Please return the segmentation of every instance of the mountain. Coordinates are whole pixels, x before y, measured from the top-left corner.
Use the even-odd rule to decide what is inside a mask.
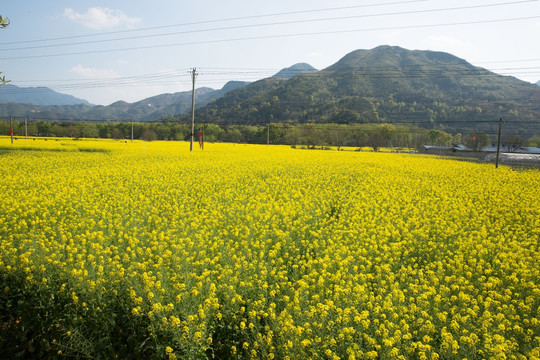
[[[163,94],[144,99],[133,103],[128,103],[124,101],[118,101],[107,106],[96,106],[83,115],[92,119],[106,119],[129,120],[135,119],[139,121],[149,121],[170,114],[178,114],[186,112],[191,109],[191,104],[192,98],[191,91]],[[215,90],[204,87],[195,90],[196,103],[200,106],[206,103],[205,98]]]
[[[539,80],[536,84],[536,85],[540,86],[540,82]]]
[[[66,106],[51,105],[43,106],[10,102],[4,104],[0,103],[0,115],[6,116],[11,115],[19,117],[27,116],[36,118],[40,117],[51,120],[80,120],[84,119],[99,120],[120,120],[151,121],[172,115],[186,113],[191,111],[192,91],[186,91],[169,94],[163,94],[144,99],[133,103],[128,103],[124,101],[118,101],[112,104],[105,106],[100,105],[91,107],[85,104]],[[203,106],[233,90],[240,88],[249,83],[238,81],[229,81],[221,90],[216,90],[206,87],[195,89],[195,104],[196,108]]]
[[[538,131],[538,120],[540,116],[540,87],[509,76],[502,76],[476,66],[448,53],[405,49],[393,46],[380,46],[369,50],[356,50],[346,55],[336,63],[318,72],[299,74],[289,79],[271,78],[261,80],[231,92],[198,110],[196,115],[202,122],[249,123],[254,124],[289,121],[296,122],[381,122],[414,124],[436,128],[467,130],[473,128],[491,132],[495,131],[491,124],[502,117],[505,121],[505,130]]]
[[[410,50],[399,47],[386,45],[367,50],[357,50],[347,54],[336,63],[317,72],[306,64],[296,64],[279,72],[274,76],[250,83],[229,81],[221,90],[202,88],[196,90],[197,121],[208,123],[259,124],[282,122],[315,123],[382,123],[407,124],[465,134],[471,130],[479,130],[495,136],[499,117],[504,120],[504,131],[508,134],[519,135],[525,138],[539,134],[540,104],[540,87],[513,77],[499,75],[479,67],[448,53],[422,50]],[[133,103],[119,102],[106,106],[42,106],[11,103],[0,105],[0,115],[28,116],[52,119],[101,119],[147,121],[156,120],[171,120],[190,121],[191,91],[169,94],[163,94]]]
[[[306,73],[310,73],[317,72],[318,70],[310,65],[306,63],[298,63],[290,67],[281,70],[272,77],[276,78],[289,79],[299,74]]]
[[[16,103],[38,105],[44,106],[51,105],[56,105],[60,106],[65,105],[73,105],[82,104],[91,105],[88,101],[69,95],[59,93],[46,87],[20,87],[10,84],[6,84],[5,86],[0,88],[0,103]]]
[[[222,89],[212,92],[201,98],[197,99],[196,108],[201,107],[214,100],[219,98],[232,91],[243,87],[250,82],[238,81],[229,81],[224,85]]]
[[[150,121],[171,115],[187,113],[191,111],[192,95],[192,91],[187,91],[168,94],[163,94],[144,99],[134,103],[127,103],[123,101],[116,102],[107,106],[96,106],[83,115],[88,118],[97,119],[110,119],[127,120]],[[201,107],[233,90],[240,88],[249,83],[238,81],[230,81],[224,85],[222,89],[216,90],[206,87],[195,89],[195,108]]]

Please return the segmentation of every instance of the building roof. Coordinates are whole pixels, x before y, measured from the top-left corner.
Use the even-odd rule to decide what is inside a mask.
[[[422,149],[426,151],[450,151],[454,152],[461,151],[473,151],[473,149],[467,147],[461,144],[454,144],[451,146],[423,145]],[[540,154],[540,148],[536,147],[519,147],[512,151],[508,151],[506,147],[501,144],[500,151],[502,153],[510,153],[533,154]],[[484,152],[497,152],[497,144],[491,144],[484,147],[479,151]]]

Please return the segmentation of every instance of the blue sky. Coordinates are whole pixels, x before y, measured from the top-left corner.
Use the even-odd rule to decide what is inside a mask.
[[[540,81],[540,0],[451,1],[433,0],[336,0],[331,2],[319,0],[299,1],[276,0],[264,2],[242,0],[220,1],[212,0],[182,1],[69,1],[65,0],[29,1],[4,1],[0,8],[0,15],[10,18],[10,27],[0,31],[0,71],[15,85],[23,87],[44,86],[85,99],[95,104],[107,105],[118,100],[133,102],[153,95],[191,90],[190,68],[196,67],[198,71],[196,87],[220,88],[229,80],[253,81],[272,75],[281,69],[299,62],[306,62],[319,69],[328,67],[353,50],[368,49],[384,44],[400,46],[409,49],[433,50],[449,52],[474,64],[504,75],[512,75],[529,82]]]

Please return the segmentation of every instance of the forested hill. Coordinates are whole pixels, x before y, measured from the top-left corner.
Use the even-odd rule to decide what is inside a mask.
[[[132,103],[128,103],[124,101],[118,101],[106,106],[89,106],[84,104],[72,105],[50,105],[46,106],[13,102],[3,102],[0,95],[0,115],[5,117],[11,115],[19,117],[31,117],[35,119],[43,118],[49,120],[78,120],[93,119],[97,120],[144,121],[158,120],[163,117],[171,115],[184,113],[191,110],[191,101],[192,95],[191,90],[169,94],[161,94]],[[197,101],[194,105],[198,107],[224,95],[228,92],[248,84],[247,82],[237,81],[229,81],[222,89],[216,90],[205,87],[196,89],[195,93]]]
[[[337,123],[370,122],[410,123],[425,126],[464,130],[473,128],[481,130],[489,121],[494,122],[502,117],[507,125],[523,132],[539,131],[540,111],[540,87],[512,77],[498,75],[485,69],[473,66],[464,60],[447,53],[430,51],[409,50],[392,46],[380,46],[374,49],[353,51],[331,66],[318,72],[300,74],[289,79],[268,78],[245,86],[229,93],[197,111],[198,121],[232,123],[305,122],[333,122]]]
[[[298,63],[288,68],[284,68],[274,75],[274,77],[286,79],[289,79],[299,74],[304,73],[310,73],[317,72],[318,70],[310,65],[306,63]]]
[[[20,87],[10,84],[0,87],[0,104],[7,103],[29,104],[43,106],[51,106],[78,105],[83,104],[88,106],[92,105],[86,100],[77,98],[73,96],[56,92],[51,89],[44,87]]]
[[[196,90],[197,122],[234,124],[299,123],[383,123],[408,124],[451,132],[483,131],[494,133],[499,118],[504,119],[506,131],[527,138],[540,134],[540,86],[522,81],[513,77],[503,76],[475,66],[451,54],[432,51],[409,50],[392,46],[380,46],[370,50],[356,50],[346,55],[336,63],[320,71],[304,63],[296,64],[279,72],[271,77],[251,83],[232,81],[219,90],[200,88]],[[120,101],[107,106],[69,105],[40,106],[16,103],[0,103],[0,116],[14,116],[47,119],[82,120],[86,119],[135,121],[172,120],[190,121],[191,95],[191,91],[172,94],[163,94],[130,104]]]

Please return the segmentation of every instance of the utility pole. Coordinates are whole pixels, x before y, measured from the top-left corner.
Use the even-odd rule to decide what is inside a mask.
[[[270,139],[270,123],[268,123],[267,126],[267,147],[269,147]]]
[[[131,143],[133,143],[133,126],[134,128],[133,124],[133,120],[131,123]]]
[[[15,143],[14,142],[13,133],[12,121],[12,117],[10,114],[10,127],[9,131],[11,138],[11,144]]]
[[[201,141],[202,139],[201,146],[201,150],[204,150],[204,142],[205,130],[205,126],[203,122],[202,127],[202,136]]]
[[[497,146],[496,161],[496,168],[498,168],[499,161],[500,145],[501,132],[502,124],[502,118],[499,119],[498,136]]]
[[[194,114],[195,94],[195,84],[196,74],[197,76],[196,68],[193,68],[191,72],[192,76],[192,103],[191,124],[191,136],[190,147],[190,151],[193,151],[194,127]]]
[[[29,139],[28,138],[27,125],[27,117],[25,117],[25,140]]]

